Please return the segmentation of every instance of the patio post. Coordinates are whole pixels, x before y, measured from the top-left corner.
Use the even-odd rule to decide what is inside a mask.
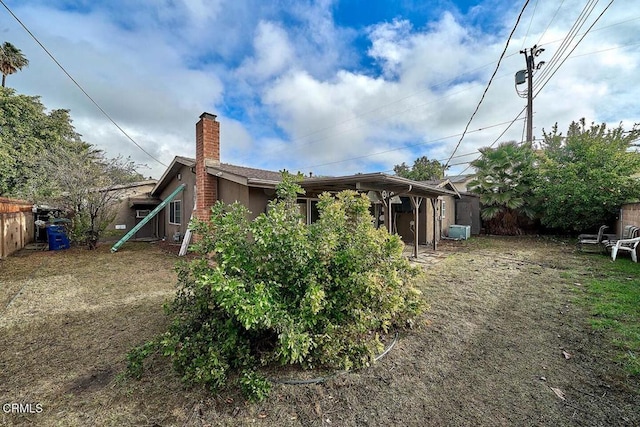
[[[437,238],[436,240],[437,227],[436,223],[437,219],[437,208],[436,210],[437,203],[437,199],[431,198],[431,202],[433,210],[433,250],[436,251],[437,249]]]
[[[414,258],[418,258],[419,234],[419,208],[423,200],[423,199],[417,196],[409,196],[413,207],[414,213],[414,255],[413,253]]]

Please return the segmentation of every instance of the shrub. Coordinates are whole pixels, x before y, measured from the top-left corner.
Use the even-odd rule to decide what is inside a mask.
[[[268,363],[297,364],[307,368],[318,366],[346,369],[367,366],[382,348],[379,333],[410,324],[423,307],[421,293],[410,284],[419,272],[402,256],[403,244],[398,236],[373,227],[367,198],[352,191],[344,191],[335,197],[323,193],[318,204],[319,220],[310,226],[303,224],[295,198],[303,191],[292,176],[283,172],[283,181],[277,188],[278,200],[271,202],[267,213],[249,222],[247,209],[239,204],[213,206],[210,222],[193,222],[194,232],[202,238],[192,247],[199,256],[194,261],[179,265],[179,287],[175,300],[165,308],[173,320],[168,331],[151,344],[133,350],[129,355],[130,372],[137,375],[141,373],[142,361],[153,347],[171,358],[175,369],[187,384],[204,384],[215,392],[232,378],[237,381],[248,399],[261,400],[268,394],[269,384],[258,372],[259,367]]]

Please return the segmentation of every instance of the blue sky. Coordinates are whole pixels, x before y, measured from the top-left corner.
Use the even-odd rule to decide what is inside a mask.
[[[328,175],[392,170],[394,164],[409,162],[422,155],[445,162],[452,153],[491,76],[525,1],[310,0],[273,2],[253,0],[145,0],[132,1],[3,0],[94,99],[140,145],[162,163],[169,164],[175,155],[194,156],[194,125],[203,111],[215,113],[221,123],[222,161],[247,166]],[[497,142],[523,139],[524,121],[520,119],[507,129],[527,103],[515,91],[513,74],[526,65],[519,51],[537,44],[546,49],[536,60],[548,62],[534,77],[542,87],[534,102],[534,135],[538,138],[557,121],[561,130],[579,118],[628,127],[640,120],[640,31],[640,11],[635,0],[616,0],[561,66],[561,62],[608,3],[604,0],[530,0],[484,101],[461,142],[449,173],[461,173],[477,155],[477,149]],[[7,78],[7,85],[24,94],[40,95],[47,108],[69,108],[77,130],[90,142],[105,150],[109,156],[125,155],[146,166],[141,173],[158,178],[165,167],[138,149],[91,103],[4,8],[0,7],[2,39],[18,46],[31,62],[28,68]],[[594,6],[577,35],[562,53],[562,44],[585,7]]]

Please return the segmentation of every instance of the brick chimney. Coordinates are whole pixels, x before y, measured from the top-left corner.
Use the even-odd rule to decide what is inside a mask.
[[[218,198],[218,192],[217,177],[208,174],[206,170],[207,165],[215,164],[220,162],[220,123],[216,121],[216,115],[204,112],[200,116],[200,120],[196,125],[196,199],[195,216],[202,220],[207,220],[210,216],[210,208]]]

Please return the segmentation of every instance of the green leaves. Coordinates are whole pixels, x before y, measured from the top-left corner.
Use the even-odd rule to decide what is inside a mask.
[[[412,167],[410,167],[403,162],[402,164],[394,166],[394,171],[398,176],[418,181],[423,181],[441,179],[443,178],[445,170],[445,165],[436,160],[430,160],[425,156],[416,159]]]
[[[2,87],[5,87],[6,76],[12,74],[25,67],[28,66],[29,62],[19,49],[9,42],[4,42],[0,47],[0,71],[2,74]]]
[[[480,200],[483,206],[481,213],[482,218],[486,221],[485,226],[490,234],[508,234],[513,235],[522,233],[521,225],[524,217],[533,218],[534,212],[533,188],[536,180],[535,163],[536,158],[533,150],[529,144],[520,145],[514,142],[502,143],[496,148],[480,148],[481,157],[471,163],[477,170],[476,178],[469,184],[470,190],[480,195]]]
[[[309,227],[302,223],[296,200],[299,190],[294,177],[285,173],[277,193],[282,199],[271,203],[267,214],[261,214],[252,222],[247,221],[247,209],[240,205],[215,204],[209,222],[195,221],[192,225],[201,238],[195,247],[200,257],[189,264],[183,264],[179,271],[179,291],[167,312],[174,318],[168,332],[156,340],[163,354],[171,357],[175,368],[186,382],[204,384],[215,391],[227,384],[228,378],[236,378],[247,398],[257,401],[266,397],[270,385],[256,372],[261,364],[275,362],[310,367],[320,365],[344,369],[366,366],[381,347],[377,332],[404,326],[425,307],[420,292],[410,285],[419,272],[402,255],[403,245],[398,236],[391,236],[383,229],[373,229],[367,198],[350,190],[334,196],[323,194],[318,204],[320,219]],[[133,375],[141,371],[140,352],[134,351]]]
[[[542,223],[550,227],[576,232],[597,228],[600,224],[613,222],[620,206],[625,202],[638,200],[640,192],[640,180],[633,176],[640,173],[640,154],[631,149],[634,141],[640,137],[640,129],[636,126],[630,131],[624,131],[621,125],[614,129],[607,129],[605,124],[587,126],[584,119],[570,124],[566,138],[554,127],[550,133],[544,133],[544,156],[540,168],[540,177],[537,194],[542,211]]]

